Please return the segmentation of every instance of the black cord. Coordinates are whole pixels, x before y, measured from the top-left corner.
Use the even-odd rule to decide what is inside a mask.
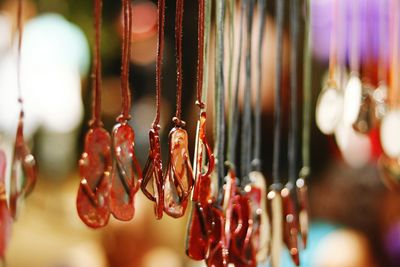
[[[241,142],[241,182],[243,187],[248,181],[248,175],[251,169],[252,141],[252,130],[251,107],[251,96],[252,84],[251,80],[252,76],[252,61],[251,57],[252,37],[252,32],[254,9],[254,0],[247,0],[243,2],[245,3],[246,15],[246,58],[245,64],[246,72],[245,71],[246,76],[243,100],[244,103],[243,108],[242,119]]]
[[[297,93],[298,88],[297,84],[298,80],[297,70],[298,58],[298,36],[299,32],[298,5],[298,0],[291,0],[290,2],[291,6],[290,11],[291,21],[290,19],[291,51],[290,78],[290,117],[289,140],[288,151],[289,173],[289,182],[294,184],[298,177],[298,168],[297,163],[298,155],[297,151],[298,145],[298,120],[297,116],[298,108],[298,91]]]
[[[224,159],[225,141],[225,97],[224,74],[224,68],[223,64],[224,60],[224,28],[225,6],[225,0],[216,1],[217,6],[216,11],[217,26],[216,33],[216,76],[215,112],[216,118],[216,128],[215,126],[216,133],[217,163],[217,167],[218,183],[219,193],[218,200],[221,201],[223,197],[223,188],[225,173]]]
[[[261,136],[262,132],[261,125],[262,121],[261,114],[262,85],[262,67],[263,45],[263,41],[265,33],[266,21],[266,0],[258,0],[258,9],[260,21],[259,34],[258,46],[257,53],[258,53],[257,62],[258,73],[257,86],[255,103],[254,112],[254,130],[253,155],[252,166],[254,170],[259,171],[261,170]]]
[[[274,134],[273,157],[273,184],[278,185],[280,181],[280,155],[281,135],[282,119],[281,100],[282,84],[281,80],[282,72],[283,45],[284,9],[284,0],[276,0],[276,15],[277,27],[276,50],[276,68],[275,79],[274,116]]]

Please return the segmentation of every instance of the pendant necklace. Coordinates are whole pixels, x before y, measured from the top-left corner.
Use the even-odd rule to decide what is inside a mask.
[[[284,13],[284,1],[276,0],[276,20],[277,26],[276,49],[275,87],[274,94],[275,92],[274,101],[274,137],[272,173],[273,184],[270,186],[270,190],[267,196],[271,204],[272,218],[272,228],[271,251],[271,266],[276,267],[280,266],[280,258],[281,258],[283,231],[282,226],[283,222],[282,213],[282,201],[280,193],[281,188],[280,177],[281,138],[282,124],[282,58],[283,51],[282,47],[283,43]]]
[[[108,223],[110,215],[110,188],[111,186],[110,175],[112,168],[111,145],[111,139],[109,133],[103,128],[103,124],[101,120],[101,64],[100,47],[102,0],[94,0],[95,32],[95,45],[93,78],[92,101],[92,118],[89,124],[90,128],[85,137],[84,151],[79,162],[79,169],[81,180],[77,197],[77,210],[80,217],[84,223],[90,227],[95,228],[104,227]]]
[[[329,75],[328,80],[325,85],[318,98],[315,114],[316,123],[321,132],[327,135],[333,134],[342,119],[343,111],[343,95],[338,86],[339,82],[338,81],[337,68],[336,63],[338,59],[338,53],[337,48],[339,28],[338,21],[339,9],[338,5],[339,5],[338,1],[332,1],[332,20],[330,43],[329,70]]]
[[[390,6],[391,22],[391,34],[392,38],[390,43],[392,44],[391,59],[391,71],[390,75],[391,83],[389,93],[388,106],[388,111],[382,119],[380,131],[380,137],[382,146],[384,153],[379,160],[379,164],[382,172],[381,176],[383,181],[388,188],[392,190],[400,190],[400,144],[397,139],[398,134],[400,131],[400,114],[398,98],[397,99],[400,89],[400,79],[398,75],[400,69],[399,50],[400,4],[396,1],[392,1]]]
[[[134,202],[135,195],[139,189],[142,178],[142,172],[134,151],[135,134],[132,128],[128,123],[131,118],[130,112],[131,108],[131,98],[129,84],[129,64],[131,52],[132,14],[132,6],[129,0],[122,0],[123,24],[121,81],[122,99],[122,108],[121,113],[117,119],[117,123],[114,127],[112,133],[112,146],[113,166],[111,176],[111,186],[110,211],[116,219],[123,221],[128,221],[132,219],[135,211]]]
[[[200,115],[197,123],[194,165],[193,171],[195,179],[195,184],[192,194],[192,206],[187,229],[186,246],[186,254],[191,258],[195,260],[204,260],[209,252],[210,246],[214,239],[213,234],[215,225],[213,222],[215,221],[212,210],[212,204],[215,200],[212,194],[211,187],[211,175],[214,171],[215,165],[215,159],[211,148],[208,142],[206,134],[206,108],[208,80],[208,69],[209,47],[211,5],[209,0],[198,0],[198,50],[197,73],[197,97],[196,104],[200,110]]]
[[[270,253],[270,248],[271,228],[267,210],[266,195],[266,179],[261,171],[261,156],[262,116],[261,106],[262,96],[262,84],[263,62],[262,58],[263,54],[263,40],[265,35],[266,15],[266,0],[258,0],[258,16],[260,20],[259,27],[257,54],[257,79],[255,103],[253,110],[254,116],[254,131],[253,152],[251,164],[251,171],[249,174],[250,186],[246,187],[245,190],[250,199],[250,202],[252,207],[253,233],[252,241],[256,254],[256,262],[262,262],[266,261]]]
[[[0,260],[1,266],[5,266],[5,253],[10,239],[11,233],[12,218],[9,210],[7,204],[7,197],[5,184],[6,164],[6,155],[3,150],[0,150],[0,222],[1,220],[0,231]]]
[[[19,210],[19,202],[31,193],[36,183],[37,177],[37,168],[35,159],[24,139],[24,135],[23,131],[24,125],[24,118],[23,101],[21,89],[21,51],[23,30],[22,27],[22,0],[18,0],[18,11],[17,18],[18,38],[17,69],[18,101],[20,105],[20,110],[16,135],[14,147],[14,152],[11,165],[10,190],[9,208],[11,216],[15,221]]]
[[[184,215],[187,205],[189,196],[193,186],[194,181],[192,169],[190,161],[188,146],[188,138],[186,130],[184,130],[185,122],[181,118],[181,104],[183,72],[182,71],[182,35],[184,4],[184,0],[176,0],[175,32],[176,60],[177,68],[177,80],[176,113],[173,119],[174,127],[169,134],[169,156],[167,164],[167,168],[164,181],[164,211],[170,216],[176,218],[182,217]]]
[[[215,116],[214,131],[214,141],[215,139],[214,151],[217,181],[218,185],[216,190],[217,194],[217,200],[213,202],[212,209],[212,220],[206,221],[213,224],[213,230],[211,234],[211,238],[209,252],[206,258],[206,265],[210,267],[215,266],[219,266],[224,267],[228,266],[229,248],[226,235],[226,216],[224,206],[224,191],[228,190],[229,184],[228,180],[224,188],[225,168],[224,163],[225,139],[225,95],[224,72],[224,28],[226,0],[216,0],[216,25],[215,50],[216,54],[215,59],[215,97],[214,112]],[[233,6],[233,0],[228,0],[229,4]],[[211,13],[211,3],[208,11]]]
[[[304,249],[307,247],[309,222],[308,201],[308,193],[307,180],[310,174],[310,140],[311,130],[312,88],[311,71],[312,67],[311,46],[311,40],[312,40],[310,27],[311,23],[310,4],[310,0],[306,0],[305,23],[304,55],[303,60],[303,111],[302,140],[301,148],[302,152],[302,167],[300,171],[299,177],[296,182],[297,192],[297,197],[299,205],[298,216],[300,230]]]
[[[360,36],[360,7],[357,1],[352,1],[352,14],[351,37],[350,64],[351,74],[346,86],[344,89],[343,116],[343,124],[351,126],[356,122],[360,111],[362,96],[362,86],[361,81],[359,76],[360,64],[360,57],[359,53],[360,39],[359,34]]]
[[[290,117],[288,153],[289,173],[289,177],[288,182],[282,190],[281,193],[283,205],[284,229],[284,240],[294,263],[296,266],[300,266],[300,261],[298,243],[298,236],[299,230],[297,209],[295,201],[295,196],[296,192],[295,188],[295,184],[298,177],[297,159],[298,135],[298,125],[297,120],[298,108],[297,85],[298,81],[297,70],[298,58],[297,54],[298,44],[298,34],[299,30],[298,25],[299,21],[298,16],[298,0],[290,0],[290,21],[291,49],[290,55],[291,59],[290,66]]]
[[[149,152],[149,156],[143,171],[143,180],[141,186],[142,191],[147,198],[154,202],[154,208],[156,219],[161,219],[163,215],[164,201],[162,163],[160,139],[159,133],[160,127],[159,123],[160,121],[161,99],[161,91],[162,83],[161,79],[164,44],[165,8],[165,0],[158,0],[158,41],[156,67],[156,113],[155,118],[152,124],[152,127],[149,132],[149,141],[150,145]],[[150,189],[147,188],[149,184]]]

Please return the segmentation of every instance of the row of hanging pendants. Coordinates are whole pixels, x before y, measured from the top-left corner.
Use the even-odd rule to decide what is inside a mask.
[[[134,130],[128,125],[131,101],[129,87],[129,67],[131,31],[131,11],[132,7],[129,0],[123,0],[123,16],[124,34],[122,52],[122,61],[121,86],[123,99],[121,114],[118,118],[111,135],[103,128],[100,118],[101,90],[100,40],[101,0],[94,0],[96,35],[94,66],[93,95],[93,117],[89,124],[90,128],[85,138],[84,150],[79,165],[81,180],[77,198],[77,206],[78,214],[85,224],[93,228],[98,228],[107,225],[111,213],[117,220],[128,221],[134,217],[134,198],[140,187],[148,198],[155,202],[156,218],[161,219],[163,211],[173,217],[180,217],[184,215],[193,183],[193,175],[189,157],[187,132],[183,129],[185,123],[180,119],[181,109],[180,105],[182,88],[182,35],[183,1],[177,1],[177,64],[179,69],[177,95],[177,111],[173,121],[175,125],[169,135],[169,160],[166,174],[162,174],[161,150],[159,134],[159,119],[161,84],[161,67],[163,46],[165,2],[159,0],[159,39],[157,63],[157,112],[155,121],[149,134],[150,142],[149,158],[144,169],[143,174],[136,158],[134,149],[135,137]]]
[[[329,75],[324,87],[319,96],[316,109],[316,121],[319,128],[325,135],[334,134],[339,147],[345,155],[348,136],[342,136],[344,131],[356,132],[360,138],[369,139],[364,135],[369,135],[373,139],[377,130],[379,131],[379,138],[377,142],[382,146],[383,152],[378,162],[382,175],[383,182],[391,189],[400,190],[400,160],[400,144],[397,140],[397,136],[400,131],[400,113],[398,109],[398,104],[400,86],[399,77],[399,50],[400,6],[397,0],[389,1],[379,1],[378,7],[379,19],[379,30],[378,34],[379,44],[379,57],[376,71],[371,71],[363,67],[363,80],[376,80],[368,75],[377,75],[377,88],[367,82],[363,82],[360,76],[360,47],[361,18],[362,2],[354,1],[351,5],[352,15],[350,63],[351,72],[349,76],[345,73],[345,67],[338,54],[341,43],[339,37],[343,26],[340,19],[342,15],[343,5],[342,1],[334,1],[332,12],[332,24]],[[386,55],[387,43],[391,43],[390,72],[388,69]],[[386,27],[389,20],[390,27]],[[387,82],[390,76],[390,83]]]

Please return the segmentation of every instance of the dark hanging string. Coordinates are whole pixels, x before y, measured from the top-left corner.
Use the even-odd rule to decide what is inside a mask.
[[[284,13],[284,1],[280,0],[276,0],[276,14],[277,28],[276,51],[276,64],[275,83],[274,112],[274,134],[273,157],[273,183],[277,186],[280,182],[280,156],[281,134],[282,120],[281,116],[282,110],[281,96],[282,90],[282,81],[281,83],[282,75],[283,41]]]
[[[23,4],[22,0],[18,0],[17,21],[18,38],[17,57],[17,81],[18,97],[18,101],[21,105],[21,111],[23,114],[23,109],[22,105],[23,103],[21,87],[21,66],[20,68],[21,62],[21,56],[22,38],[23,34],[22,23],[22,8]]]
[[[174,123],[178,126],[183,126],[185,123],[181,119],[181,105],[182,89],[183,81],[182,58],[182,46],[183,24],[184,4],[184,0],[177,0],[176,3],[175,31],[175,44],[176,54],[177,76],[177,81],[176,104],[176,113],[173,119]]]
[[[251,83],[252,73],[251,65],[252,63],[251,57],[252,37],[252,32],[254,9],[254,0],[245,0],[246,6],[246,62],[245,60],[246,76],[243,101],[244,102],[243,109],[242,119],[241,142],[241,182],[243,187],[248,181],[248,175],[251,169],[252,139],[252,132],[251,109],[251,99],[252,81]]]
[[[229,121],[230,119],[229,145],[228,143],[228,160],[231,168],[235,169],[236,159],[236,149],[238,137],[239,117],[239,108],[238,110],[239,102],[239,88],[241,72],[242,54],[243,40],[243,36],[244,28],[243,30],[244,20],[244,15],[246,11],[246,1],[242,1],[241,7],[240,18],[239,43],[237,58],[237,67],[236,74],[235,87],[231,101],[230,116]]]
[[[263,75],[262,71],[263,41],[265,33],[266,21],[266,0],[258,0],[258,10],[260,21],[259,34],[257,53],[257,66],[258,72],[256,94],[254,110],[254,132],[253,153],[252,168],[257,171],[261,171],[261,136],[262,132],[261,125],[262,121],[261,114],[262,86],[262,79]]]
[[[102,0],[94,0],[95,28],[95,51],[93,66],[94,64],[94,69],[92,77],[93,77],[93,82],[94,86],[92,92],[92,119],[89,123],[91,127],[102,126],[101,119],[101,79],[102,81],[101,72],[100,45],[101,31],[100,29],[101,25]]]
[[[291,7],[290,11],[291,21],[290,29],[291,39],[291,53],[290,76],[290,117],[289,140],[288,152],[289,170],[289,182],[294,184],[298,177],[297,159],[298,135],[298,124],[297,120],[298,104],[297,105],[298,97],[298,88],[297,84],[298,80],[297,70],[298,58],[298,35],[299,31],[298,6],[298,0],[291,0]]]
[[[304,47],[305,49],[303,61],[304,78],[303,83],[303,115],[302,138],[302,159],[303,163],[302,176],[308,176],[310,171],[310,140],[311,118],[312,107],[311,106],[311,63],[312,65],[311,56],[311,36],[310,25],[311,21],[310,10],[310,4],[309,0],[306,1],[305,34],[305,42]]]
[[[158,0],[158,45],[157,49],[156,70],[156,114],[152,126],[155,130],[159,128],[161,103],[161,96],[162,78],[161,80],[162,70],[163,53],[164,47],[164,36],[165,14],[165,0]]]
[[[215,126],[216,136],[217,160],[217,165],[218,183],[219,193],[218,200],[221,201],[223,196],[222,191],[224,180],[225,173],[224,164],[225,136],[225,108],[224,106],[225,102],[224,71],[223,73],[224,68],[223,64],[224,60],[224,28],[225,6],[225,0],[216,1],[217,6],[216,11],[217,28],[216,29],[216,69],[216,95],[215,99],[216,101],[215,105],[216,109],[215,113],[216,117],[216,128]]]
[[[196,103],[199,107],[200,109],[204,109],[206,104],[202,102],[203,78],[204,56],[204,30],[205,2],[204,0],[199,0],[199,2],[198,9],[199,7],[198,16],[198,43],[197,76],[197,90],[196,88],[197,99]]]
[[[121,76],[122,103],[122,107],[121,116],[118,117],[118,121],[122,122],[130,119],[131,99],[131,95],[129,87],[129,63],[131,52],[130,45],[132,29],[131,30],[132,24],[132,18],[131,20],[132,12],[132,6],[128,0],[123,0],[123,40]]]

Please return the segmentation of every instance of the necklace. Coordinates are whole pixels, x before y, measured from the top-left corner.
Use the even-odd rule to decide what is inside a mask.
[[[164,44],[165,7],[165,0],[158,0],[158,45],[157,50],[156,73],[156,115],[149,133],[149,139],[150,143],[149,156],[143,171],[143,180],[141,186],[143,192],[147,198],[154,202],[154,208],[156,219],[161,219],[163,215],[164,201],[163,181],[162,166],[161,149],[159,133],[160,127],[159,123],[160,121],[161,99],[161,81],[162,67]],[[150,182],[150,188],[147,187]]]
[[[77,197],[77,207],[78,213],[83,222],[90,227],[97,228],[107,225],[110,214],[109,202],[110,204],[110,174],[112,169],[111,146],[111,139],[109,133],[103,128],[101,120],[101,72],[100,43],[102,0],[94,0],[95,32],[95,54],[94,59],[93,84],[92,95],[93,93],[92,115],[92,119],[89,123],[90,128],[85,137],[84,151],[79,162],[79,169],[81,180]]]
[[[142,179],[142,173],[134,151],[135,134],[132,128],[128,123],[130,119],[131,99],[129,84],[129,62],[131,53],[132,13],[132,6],[128,0],[122,0],[123,10],[123,34],[121,88],[122,90],[122,109],[112,132],[112,144],[113,166],[111,176],[111,195],[110,208],[111,212],[115,218],[123,221],[127,221],[133,218],[135,209],[134,206],[134,197],[139,189]]]
[[[10,196],[9,205],[10,213],[13,219],[16,219],[19,207],[19,200],[29,195],[32,191],[36,183],[37,177],[37,168],[35,159],[25,141],[23,132],[24,124],[24,118],[23,101],[21,89],[21,69],[20,71],[22,37],[23,33],[22,24],[22,0],[18,0],[17,29],[18,27],[18,42],[17,65],[18,101],[21,107],[19,115],[18,123],[15,141],[13,158],[11,164],[12,167],[10,181]],[[22,182],[21,169],[25,178]]]
[[[188,136],[186,130],[183,129],[185,122],[181,118],[182,75],[183,77],[182,66],[182,34],[183,22],[184,0],[176,0],[175,32],[176,60],[177,68],[177,78],[176,113],[173,119],[174,127],[169,134],[169,154],[164,183],[164,210],[169,216],[177,218],[181,217],[184,215],[187,205],[189,196],[193,186],[194,181],[192,169],[189,156],[188,143]]]

